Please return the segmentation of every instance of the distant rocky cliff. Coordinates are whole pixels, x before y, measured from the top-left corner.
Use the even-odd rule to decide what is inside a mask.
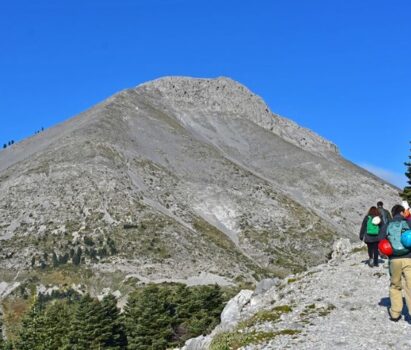
[[[283,276],[326,261],[333,242],[337,237],[355,238],[365,208],[382,198],[389,206],[399,199],[395,188],[341,157],[332,143],[286,119],[272,113],[263,101],[243,86],[227,78],[201,79],[171,77],[157,80],[121,92],[76,117],[10,147],[0,152],[0,264],[1,280],[12,283],[18,270],[21,279],[35,277],[44,282],[53,273],[73,266],[83,271],[84,278],[71,278],[68,271],[54,283],[94,283],[93,288],[124,287],[128,283],[178,281],[196,284],[211,283],[229,284],[256,281],[266,277]],[[100,283],[89,282],[96,277]]]

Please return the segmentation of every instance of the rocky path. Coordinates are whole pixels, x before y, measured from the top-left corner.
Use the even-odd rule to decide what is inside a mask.
[[[381,263],[379,267],[370,268],[365,262],[367,255],[366,251],[357,247],[351,247],[348,242],[340,243],[339,250],[328,264],[321,265],[299,275],[291,276],[280,282],[272,281],[273,286],[264,292],[248,294],[245,290],[228,304],[222,316],[222,323],[214,333],[214,340],[210,343],[210,338],[198,338],[188,343],[185,349],[213,349],[217,350],[234,349],[316,349],[351,349],[411,349],[411,320],[403,318],[397,323],[389,321],[387,311],[389,303],[388,293],[389,281],[388,269]]]
[[[344,258],[340,263],[334,262],[310,271],[313,272],[283,289],[285,297],[278,302],[296,305],[292,312],[284,316],[284,323],[301,326],[301,333],[295,337],[277,337],[264,346],[256,346],[252,348],[279,349],[283,348],[300,349],[411,349],[411,323],[403,318],[397,323],[388,320],[387,307],[389,303],[388,292],[389,280],[388,269],[381,265],[377,268],[371,268],[363,262],[367,256],[365,250]],[[304,319],[304,313],[307,314],[308,325],[300,324]]]

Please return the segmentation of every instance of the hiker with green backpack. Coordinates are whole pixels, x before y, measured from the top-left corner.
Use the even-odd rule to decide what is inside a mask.
[[[371,267],[375,266],[375,268],[379,266],[378,262],[379,254],[378,248],[378,244],[381,238],[380,234],[380,230],[382,226],[382,221],[380,215],[380,213],[376,207],[372,206],[369,210],[367,215],[364,218],[361,226],[360,235],[360,240],[364,241],[367,245],[368,249],[368,257],[369,255],[368,265]]]
[[[390,286],[389,293],[391,304],[391,306],[388,310],[390,320],[396,322],[400,319],[403,307],[403,295],[402,291],[404,291],[404,296],[409,313],[411,313],[411,249],[405,247],[402,238],[403,233],[409,230],[410,227],[405,218],[406,214],[406,209],[401,205],[395,205],[392,209],[392,213],[393,219],[381,229],[381,237],[388,239],[392,247],[392,255],[389,256],[390,278]],[[401,286],[404,279],[404,288]]]

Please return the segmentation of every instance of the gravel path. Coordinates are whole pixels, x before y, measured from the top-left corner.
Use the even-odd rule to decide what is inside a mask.
[[[411,349],[411,324],[408,318],[403,318],[397,323],[389,321],[387,313],[389,302],[388,294],[389,280],[388,269],[382,265],[372,268],[365,264],[366,252],[360,251],[331,262],[313,269],[303,275],[300,280],[298,275],[295,282],[291,277],[282,290],[278,290],[280,298],[274,305],[292,305],[292,312],[282,315],[279,322],[256,325],[254,329],[267,332],[288,329],[294,329],[302,332],[292,336],[277,336],[268,343],[254,346],[247,346],[246,349],[330,349]]]
[[[411,321],[403,315],[408,314],[405,306],[400,321],[395,323],[389,320],[387,309],[390,303],[388,296],[389,281],[388,262],[381,260],[380,266],[371,268],[367,264],[367,255],[365,247],[361,245],[352,246],[346,238],[335,242],[333,256],[327,264],[319,265],[303,273],[289,276],[283,280],[264,280],[260,282],[255,291],[243,290],[227,304],[221,316],[221,324],[208,336],[201,336],[188,341],[183,350],[202,350],[207,349],[216,350],[241,349],[246,350],[279,349],[318,350],[343,349],[347,350],[366,349],[378,350],[397,349],[411,349]]]

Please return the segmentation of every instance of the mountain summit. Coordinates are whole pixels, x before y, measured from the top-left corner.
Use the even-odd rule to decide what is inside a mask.
[[[9,271],[42,271],[42,275],[73,265],[83,267],[96,276],[116,276],[117,286],[131,279],[139,282],[156,281],[182,281],[189,284],[213,283],[228,284],[244,281],[255,281],[267,276],[282,276],[325,261],[335,237],[355,238],[366,207],[381,199],[389,205],[398,200],[397,189],[341,157],[336,146],[313,132],[271,112],[262,99],[237,82],[227,78],[199,79],[180,77],[166,77],[123,91],[75,117],[0,152],[0,260],[5,282]]]

